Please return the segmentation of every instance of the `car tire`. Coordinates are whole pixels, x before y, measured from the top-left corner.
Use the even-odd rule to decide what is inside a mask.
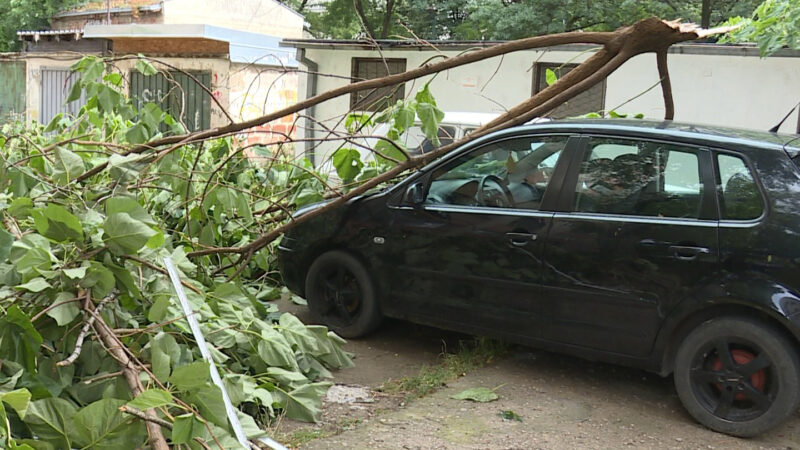
[[[381,321],[382,317],[373,281],[363,264],[355,256],[343,251],[330,251],[319,256],[311,265],[307,274],[305,288],[307,302],[313,318],[316,322],[324,324],[338,335],[347,338],[361,337],[375,330]]]
[[[800,364],[797,347],[781,333],[772,327],[758,321],[744,318],[729,317],[710,320],[700,325],[688,334],[681,343],[675,358],[674,380],[677,392],[686,410],[700,423],[715,431],[741,437],[753,437],[777,426],[794,414],[800,403]]]

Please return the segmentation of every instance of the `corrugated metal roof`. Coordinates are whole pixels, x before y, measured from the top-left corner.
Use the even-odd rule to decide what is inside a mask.
[[[87,25],[84,31],[84,38],[124,39],[131,38],[198,38],[214,40],[229,43],[230,62],[247,63],[288,67],[294,68],[298,65],[293,51],[280,47],[280,37],[200,24],[126,24],[124,25]]]

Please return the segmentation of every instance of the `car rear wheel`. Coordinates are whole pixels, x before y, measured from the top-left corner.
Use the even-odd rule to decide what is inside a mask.
[[[674,380],[677,391],[686,410],[700,422],[712,430],[736,436],[747,437],[758,435],[778,425],[789,418],[797,409],[800,402],[800,364],[796,347],[784,336],[771,327],[756,321],[742,318],[721,318],[707,321],[695,329],[683,340],[676,354]]]
[[[306,279],[306,296],[311,314],[316,321],[325,325],[342,337],[351,338],[360,337],[374,330],[381,322],[381,314],[371,277],[360,261],[352,255],[343,251],[331,251],[321,255],[311,264]]]

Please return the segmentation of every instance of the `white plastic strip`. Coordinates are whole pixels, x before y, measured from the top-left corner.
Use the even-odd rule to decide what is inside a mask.
[[[251,448],[240,423],[235,409],[232,404],[218,372],[216,365],[212,358],[203,335],[189,303],[182,285],[177,271],[170,257],[164,257],[164,262],[194,337],[199,346],[202,357],[209,363],[211,377],[214,384],[220,388],[222,395],[227,415],[236,437],[240,444],[246,449]]]

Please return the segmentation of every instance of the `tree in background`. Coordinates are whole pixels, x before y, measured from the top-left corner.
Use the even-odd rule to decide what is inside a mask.
[[[58,12],[81,3],[81,0],[0,0],[0,52],[18,51],[22,44],[17,38],[16,31],[25,30],[31,30],[46,29],[49,25],[50,18]]]
[[[315,12],[304,9],[312,33],[318,37],[341,38],[353,38],[363,34],[379,39],[416,36],[425,40],[448,39],[471,40],[505,40],[575,30],[609,31],[650,16],[678,18],[699,23],[705,28],[735,16],[749,16],[758,4],[757,0],[488,0],[333,0],[326,3],[323,11]]]
[[[800,49],[800,0],[767,0],[757,7],[750,18],[745,18],[738,16],[728,20],[727,25],[738,25],[742,27],[722,39],[723,42],[753,42],[757,44],[762,56],[767,56],[784,47],[795,49]]]

